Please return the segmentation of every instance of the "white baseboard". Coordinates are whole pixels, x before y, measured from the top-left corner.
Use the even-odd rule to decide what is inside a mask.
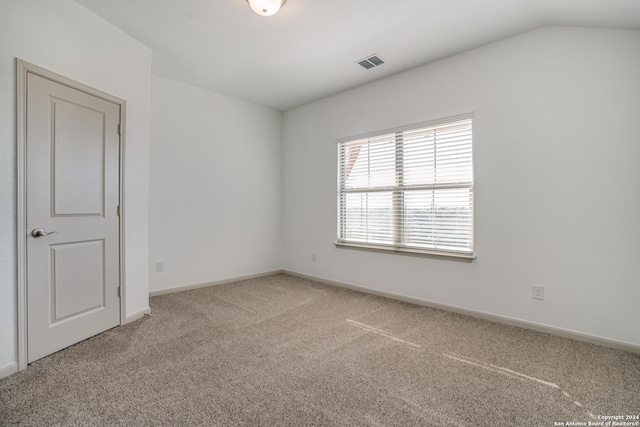
[[[285,274],[313,280],[327,284],[385,297],[415,304],[444,310],[495,322],[537,331],[611,348],[618,349],[635,353],[640,353],[640,346],[630,343],[570,330],[509,317],[459,307],[430,301],[394,293],[369,288],[361,286],[332,280],[288,270],[282,270]]]
[[[0,367],[0,379],[7,377],[17,372],[18,372],[18,365],[15,361],[11,363],[2,367]]]
[[[150,307],[146,307],[125,317],[125,324],[132,322],[138,319],[143,317],[145,315],[150,315],[151,311]]]
[[[231,278],[215,281],[197,284],[183,285],[173,287],[150,291],[148,296],[152,297],[172,293],[195,289],[212,286],[219,285],[257,278],[269,276],[285,272],[282,270],[274,270],[267,272]]]

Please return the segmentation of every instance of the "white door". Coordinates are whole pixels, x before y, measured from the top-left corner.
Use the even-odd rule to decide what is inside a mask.
[[[27,321],[27,350],[29,363],[118,325],[120,321],[119,274],[119,138],[120,106],[29,72],[27,77],[26,131]]]

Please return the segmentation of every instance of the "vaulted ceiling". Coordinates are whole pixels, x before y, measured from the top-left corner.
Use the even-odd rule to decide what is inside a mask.
[[[562,25],[631,29],[640,30],[640,0],[288,0],[279,13],[271,18],[254,14],[245,0],[75,0],[153,50],[153,73],[282,111],[497,40],[547,25]],[[357,61],[375,53],[387,62],[368,71],[357,65]]]

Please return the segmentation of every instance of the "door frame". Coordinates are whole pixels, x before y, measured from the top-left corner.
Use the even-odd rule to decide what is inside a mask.
[[[17,320],[17,351],[18,371],[27,368],[27,270],[27,264],[26,197],[26,162],[27,74],[31,73],[63,85],[116,104],[120,106],[119,165],[119,204],[120,208],[119,225],[119,262],[120,298],[120,325],[126,324],[126,282],[124,273],[125,269],[125,229],[124,180],[126,120],[126,101],[114,96],[18,58],[16,58],[17,78],[16,107],[17,116],[16,131],[17,138],[16,145],[16,211],[17,230],[16,234],[17,268],[16,308]]]

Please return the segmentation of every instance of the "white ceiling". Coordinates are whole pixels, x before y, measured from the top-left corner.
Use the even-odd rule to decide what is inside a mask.
[[[497,40],[546,25],[561,25],[640,29],[640,0],[288,0],[279,13],[271,17],[261,17],[252,12],[245,0],[75,0],[153,50],[153,73],[282,111]],[[386,60],[386,64],[366,71],[354,62],[375,53]]]

